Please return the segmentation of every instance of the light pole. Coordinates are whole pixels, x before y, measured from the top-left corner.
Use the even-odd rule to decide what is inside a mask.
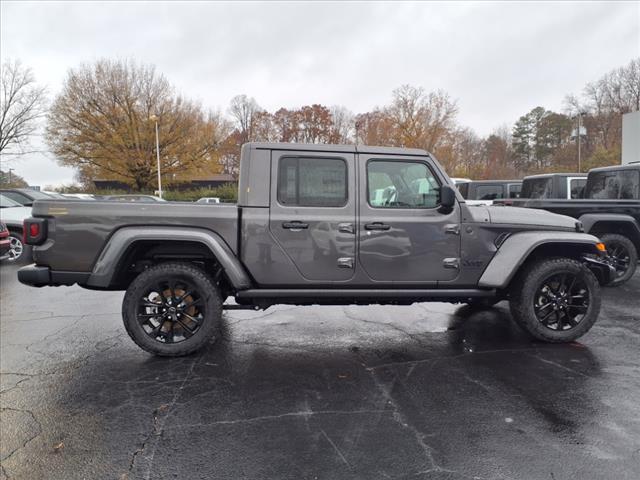
[[[12,182],[12,171],[14,170],[13,168],[9,168],[8,171],[8,182],[10,186]]]
[[[581,140],[582,120],[582,116],[586,114],[586,112],[579,111],[578,114],[577,135],[577,139],[578,161],[578,173],[581,173]]]
[[[158,119],[157,115],[152,115],[149,119],[155,123],[156,152],[157,160],[157,170],[158,190],[158,194],[161,199],[162,197],[161,169],[160,157],[159,142]]]

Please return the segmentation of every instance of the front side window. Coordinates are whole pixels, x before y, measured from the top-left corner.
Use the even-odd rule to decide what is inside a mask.
[[[347,203],[347,165],[343,159],[292,157],[285,157],[280,159],[278,170],[278,200],[281,205],[288,206],[342,207]]]
[[[476,200],[492,200],[499,199],[503,198],[503,185],[478,185],[476,189]]]
[[[521,193],[522,188],[522,184],[510,184],[508,188],[509,190],[509,198],[519,198]]]
[[[377,208],[434,208],[439,205],[439,197],[440,185],[435,176],[426,164],[420,162],[373,160],[367,163],[368,200],[370,205]]]
[[[469,183],[467,182],[462,183],[456,184],[456,186],[463,197],[464,198],[466,199],[468,195]]]
[[[570,184],[570,199],[577,199],[582,198],[583,190],[586,184],[586,179],[571,179]]]
[[[622,175],[621,182],[620,199],[640,199],[640,172],[636,171],[625,171]]]

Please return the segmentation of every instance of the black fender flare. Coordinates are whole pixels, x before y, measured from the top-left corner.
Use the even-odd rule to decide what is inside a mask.
[[[632,234],[632,238],[630,238],[636,245],[640,245],[640,226],[637,220],[633,216],[624,214],[599,214],[584,214],[579,217],[579,220],[583,225],[585,233],[590,233],[598,224],[603,223],[625,225],[623,226],[628,227]]]
[[[522,232],[513,234],[505,240],[487,266],[477,285],[482,288],[494,288],[501,289],[507,287],[514,276],[533,251],[542,245],[549,244],[562,244],[590,250],[595,254],[599,253],[596,246],[599,241],[596,237],[585,233],[571,232],[538,231],[534,232]]]
[[[244,290],[253,286],[249,276],[239,260],[223,239],[217,234],[208,230],[194,228],[174,227],[125,227],[116,231],[109,239],[99,256],[86,284],[91,287],[105,288],[110,285],[115,274],[121,258],[133,243],[142,240],[170,240],[198,242],[206,246],[212,253],[223,268],[228,279],[236,290]]]

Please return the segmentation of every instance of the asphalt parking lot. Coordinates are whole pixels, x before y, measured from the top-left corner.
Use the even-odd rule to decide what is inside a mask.
[[[137,348],[125,333],[120,317],[121,292],[94,292],[74,287],[32,289],[17,283],[14,265],[0,266],[1,478],[24,479],[149,479],[154,478],[259,479],[427,478],[434,479],[637,479],[640,473],[640,274],[622,288],[606,289],[600,321],[578,344],[550,345],[531,342],[511,321],[505,303],[483,312],[446,304],[424,304],[407,307],[280,307],[261,312],[236,311],[226,314],[224,338],[198,354],[184,359],[157,359]]]

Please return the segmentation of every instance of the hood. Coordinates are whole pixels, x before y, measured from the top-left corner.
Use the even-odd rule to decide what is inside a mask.
[[[22,225],[23,220],[32,216],[32,207],[8,207],[6,208],[0,208],[0,221],[8,225]]]
[[[490,206],[486,208],[491,224],[504,224],[551,227],[554,228],[574,230],[578,221],[574,218],[549,212],[544,210],[539,209],[504,206]]]

